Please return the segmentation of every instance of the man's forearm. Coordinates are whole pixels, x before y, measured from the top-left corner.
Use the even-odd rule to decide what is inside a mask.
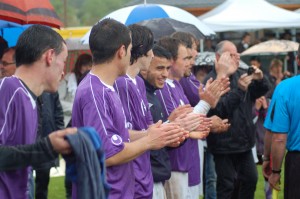
[[[266,130],[264,140],[264,157],[266,158],[270,158],[271,152],[272,135],[272,133],[268,130]]]
[[[282,165],[283,159],[285,155],[286,140],[287,134],[281,134],[273,133],[272,138],[272,145],[271,149],[272,159],[272,169],[275,170],[280,170]]]
[[[40,140],[34,144],[29,145],[11,146],[1,146],[0,149],[0,171],[8,170],[12,170],[22,168],[28,166],[38,166],[39,164],[47,162],[52,160],[56,158],[57,156],[56,151],[55,153],[53,149],[48,137]]]

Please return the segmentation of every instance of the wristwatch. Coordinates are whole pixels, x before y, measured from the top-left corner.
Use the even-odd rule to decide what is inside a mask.
[[[281,173],[281,169],[277,170],[272,169],[272,173],[275,174],[280,174]]]

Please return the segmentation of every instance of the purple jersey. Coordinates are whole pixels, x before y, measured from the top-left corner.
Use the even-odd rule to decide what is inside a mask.
[[[170,150],[169,152],[172,169],[172,171],[176,171],[187,172],[189,173],[189,186],[193,186],[200,183],[200,163],[198,145],[198,141],[194,139],[187,139],[185,143],[181,146],[177,148]],[[161,103],[163,108],[164,114],[169,115],[176,108],[180,105],[189,104],[189,101],[184,93],[183,89],[178,81],[174,80],[167,79],[163,89],[156,91],[157,95]]]
[[[0,103],[0,145],[14,145],[33,144],[36,138],[38,118],[37,117],[37,112],[36,99],[34,99],[24,84],[17,77],[13,76],[12,77],[4,78],[0,83],[0,94],[1,98]],[[27,184],[28,182],[29,168],[25,168],[6,172],[0,172],[0,197],[7,199],[21,199],[28,198],[28,192]]]
[[[76,127],[87,126],[91,126],[95,128],[99,134],[102,141],[105,152],[106,158],[109,158],[115,155],[124,149],[124,142],[129,142],[129,134],[126,125],[126,120],[120,99],[119,98],[113,87],[106,85],[96,76],[90,73],[82,80],[77,90],[74,101],[72,116],[72,125]],[[109,195],[109,199],[119,199],[123,198],[134,199],[134,177],[132,163],[128,162],[123,164],[107,167],[107,180],[111,187]]]
[[[117,79],[114,86],[116,90],[119,95],[124,108],[124,111],[126,116],[128,127],[133,130],[142,131],[148,129],[148,125],[153,123],[152,120],[152,116],[150,110],[148,106],[148,102],[146,96],[146,91],[145,86],[143,80],[139,77],[132,79],[127,76],[122,76]],[[133,160],[134,173],[135,177],[135,199],[142,198],[152,198],[153,186],[153,180],[151,168],[150,157],[150,152],[148,151]]]
[[[200,100],[199,93],[198,94],[198,89],[200,85],[200,83],[192,73],[189,77],[185,77],[180,80],[180,83],[183,89],[185,94],[189,101],[192,107],[196,106]]]

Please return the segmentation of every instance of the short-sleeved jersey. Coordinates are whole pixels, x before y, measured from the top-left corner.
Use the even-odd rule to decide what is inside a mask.
[[[183,78],[179,81],[183,89],[185,94],[189,101],[192,107],[196,106],[200,100],[199,93],[198,94],[198,89],[200,85],[200,83],[192,73],[189,77],[185,77]]]
[[[12,77],[3,78],[0,82],[0,94],[1,98],[0,103],[0,145],[18,145],[31,144],[35,142],[38,122],[37,113],[36,97],[33,96],[22,81],[13,75]],[[12,199],[23,199],[28,197],[27,186],[29,168],[25,168],[7,172],[0,172],[0,194],[1,198]]]
[[[138,76],[133,79],[126,75],[118,78],[115,82],[114,86],[122,102],[127,121],[128,127],[133,130],[141,131],[142,134],[144,130],[147,130],[149,125],[153,123],[151,114],[146,96],[146,91],[144,83],[142,79]],[[133,160],[134,173],[135,177],[135,194],[134,198],[152,198],[153,186],[153,180],[151,168],[150,157],[150,153],[151,152],[147,151],[141,155]]]
[[[102,82],[96,75],[89,73],[82,81],[78,87],[75,97],[72,113],[72,124],[74,127],[89,126],[94,127],[99,134],[102,141],[106,157],[106,158],[110,158],[124,149],[124,142],[130,142],[128,130],[126,127],[126,120],[122,104],[118,95],[115,91],[114,88]],[[134,177],[132,163],[128,162],[123,164],[107,167],[107,180],[111,187],[109,195],[109,199],[116,199],[127,198],[132,199],[134,195]]]
[[[172,168],[172,171],[189,172],[189,186],[193,186],[200,183],[200,162],[199,155],[198,144],[197,140],[191,139],[187,139],[185,143],[181,146],[177,148],[169,150],[170,160]],[[184,93],[183,89],[178,81],[174,80],[167,79],[163,89],[158,90],[156,93],[161,103],[163,108],[164,114],[169,116],[173,110],[177,108],[180,105],[189,104],[188,100]]]
[[[284,80],[279,85],[276,89],[276,101],[274,105],[274,115],[273,122],[271,130],[275,133],[287,133],[287,142],[286,146],[287,150],[292,151],[300,151],[300,111],[299,113],[300,107],[300,92],[297,88],[300,84],[300,76],[295,76],[295,77]]]

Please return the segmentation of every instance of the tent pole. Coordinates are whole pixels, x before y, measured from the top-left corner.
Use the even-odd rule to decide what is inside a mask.
[[[200,39],[200,52],[203,52],[204,50],[204,40],[202,39]]]

